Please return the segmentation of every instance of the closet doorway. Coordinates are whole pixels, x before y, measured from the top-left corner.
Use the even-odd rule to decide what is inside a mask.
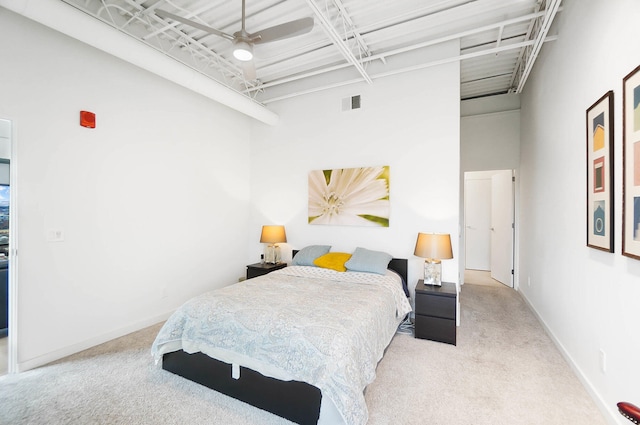
[[[515,228],[514,217],[515,203],[513,170],[494,170],[477,172],[465,172],[464,177],[465,264],[465,269],[488,272],[492,279],[512,288],[514,284],[514,242]]]

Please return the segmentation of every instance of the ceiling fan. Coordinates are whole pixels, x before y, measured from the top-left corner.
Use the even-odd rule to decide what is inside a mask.
[[[255,33],[247,33],[245,26],[245,0],[242,0],[242,14],[241,29],[232,35],[216,29],[182,17],[160,9],[155,9],[155,14],[163,18],[168,18],[232,41],[233,45],[233,56],[242,63],[244,77],[249,80],[256,80],[256,74],[255,67],[252,61],[253,57],[253,45],[258,44],[281,40],[304,34],[308,32],[313,28],[314,20],[310,17],[298,19],[264,29]]]

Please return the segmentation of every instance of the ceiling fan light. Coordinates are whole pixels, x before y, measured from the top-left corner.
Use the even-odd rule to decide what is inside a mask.
[[[250,61],[253,57],[253,48],[248,42],[244,41],[237,41],[234,45],[233,55],[237,59],[241,61]]]

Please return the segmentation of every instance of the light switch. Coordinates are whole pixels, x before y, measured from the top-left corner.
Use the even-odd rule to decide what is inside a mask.
[[[60,229],[49,229],[47,232],[47,241],[50,242],[60,242],[64,241],[64,232]]]

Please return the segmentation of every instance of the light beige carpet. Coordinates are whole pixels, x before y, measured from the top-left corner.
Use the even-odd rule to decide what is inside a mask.
[[[462,311],[457,346],[416,339],[407,335],[396,335],[377,369],[377,379],[367,388],[366,395],[370,424],[494,425],[535,424],[545,425],[588,424],[606,424],[588,395],[518,294],[507,287],[465,284],[461,295]],[[0,376],[0,424],[225,424],[283,424],[287,421],[161,370],[152,363],[149,348],[158,330],[158,325],[118,339],[43,367],[17,375]]]
[[[470,284],[492,286],[505,286],[500,282],[492,278],[490,271],[467,269],[465,269],[464,274],[464,280],[465,284]]]

